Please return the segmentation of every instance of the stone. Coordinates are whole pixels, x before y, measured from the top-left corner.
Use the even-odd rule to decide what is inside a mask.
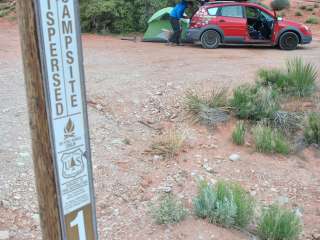
[[[304,217],[303,216],[303,212],[302,214],[303,211],[299,208],[296,208],[294,211],[295,215],[300,218]],[[318,239],[320,240],[320,238]]]
[[[313,240],[320,240],[320,233],[316,233],[312,234],[312,236]]]
[[[214,173],[214,169],[211,167],[206,163],[204,165],[203,163],[203,168],[209,173]]]
[[[280,196],[278,199],[279,206],[280,205],[285,205],[289,203],[289,198],[286,196]]]
[[[0,240],[9,240],[10,236],[10,235],[9,231],[5,230],[1,230],[3,231],[0,231]]]
[[[240,161],[241,158],[240,155],[236,154],[231,154],[233,155],[230,155],[229,160],[231,161],[235,161],[233,162],[237,161]]]

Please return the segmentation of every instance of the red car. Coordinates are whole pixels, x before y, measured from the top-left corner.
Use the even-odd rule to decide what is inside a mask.
[[[308,26],[292,21],[277,17],[276,13],[256,3],[246,2],[235,2],[217,1],[207,3],[200,7],[199,10],[195,13],[190,22],[190,26],[187,32],[187,39],[192,42],[201,42],[203,47],[213,49],[222,44],[260,44],[274,46],[278,46],[282,49],[287,50],[295,50],[299,44],[309,44],[312,40],[312,34]]]

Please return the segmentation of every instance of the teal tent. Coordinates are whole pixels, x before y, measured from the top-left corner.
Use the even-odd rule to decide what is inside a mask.
[[[148,24],[148,28],[144,36],[143,41],[150,42],[167,42],[170,35],[170,32],[172,32],[172,28],[170,22],[170,13],[172,9],[172,7],[169,7],[162,9],[157,12],[149,19]],[[182,41],[186,41],[186,29],[187,31],[189,25],[189,21],[185,19],[182,19],[181,22],[183,31],[182,34]]]

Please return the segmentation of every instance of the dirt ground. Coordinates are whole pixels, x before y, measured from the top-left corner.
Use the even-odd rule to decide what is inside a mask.
[[[85,59],[85,65],[96,194],[97,200],[97,210],[100,239],[125,239],[176,240],[180,239],[201,240],[234,240],[257,239],[245,233],[222,228],[197,219],[192,214],[182,223],[172,226],[160,226],[155,224],[149,213],[149,205],[169,187],[191,210],[192,200],[196,192],[197,181],[201,176],[213,182],[222,179],[240,182],[262,205],[285,200],[286,205],[299,211],[303,217],[305,232],[301,239],[312,239],[312,234],[320,232],[320,153],[311,147],[300,154],[287,157],[273,155],[264,155],[254,152],[252,147],[238,147],[233,145],[229,139],[234,125],[233,121],[214,129],[196,126],[185,120],[181,99],[187,89],[209,90],[218,86],[232,88],[240,84],[256,81],[256,71],[262,67],[276,67],[283,66],[288,58],[299,56],[315,64],[320,70],[320,42],[316,40],[310,45],[304,46],[295,51],[283,51],[267,47],[225,47],[215,50],[206,50],[198,46],[190,45],[183,47],[168,47],[163,44],[122,41],[117,38],[84,34],[83,38]],[[28,121],[18,31],[15,23],[0,20],[0,136],[2,140],[0,144],[0,231],[9,233],[12,240],[40,239],[39,216],[38,212],[30,147]],[[183,153],[173,160],[163,161],[146,153],[151,142],[158,134],[158,129],[166,130],[174,127],[180,129],[187,137],[187,143]],[[227,159],[234,153],[239,153],[242,159],[236,163]],[[208,163],[213,170],[209,172],[202,165]],[[150,128],[140,123],[148,121]]]

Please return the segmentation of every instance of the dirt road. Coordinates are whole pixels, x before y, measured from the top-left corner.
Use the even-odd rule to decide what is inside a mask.
[[[213,131],[205,128],[194,126],[183,120],[181,98],[187,89],[211,89],[218,86],[231,88],[246,82],[255,82],[258,68],[284,66],[286,59],[299,56],[315,64],[320,70],[320,42],[316,41],[295,51],[288,52],[266,47],[225,47],[215,50],[205,50],[198,46],[170,47],[160,44],[123,41],[116,38],[90,35],[83,35],[91,135],[92,143],[100,239],[160,239],[208,239],[231,240],[250,239],[249,235],[232,230],[228,230],[209,224],[190,215],[187,220],[176,226],[159,226],[154,223],[148,212],[150,202],[161,195],[163,187],[169,186],[191,209],[192,199],[196,191],[197,178],[202,176],[211,180],[228,179],[240,182],[244,186],[262,203],[269,204],[280,198],[288,198],[289,205],[302,211],[305,225],[305,239],[316,231],[320,231],[320,162],[317,153],[309,149],[300,156],[291,156],[287,158],[275,156],[267,156],[255,153],[249,148],[232,146],[230,139],[233,123],[224,125]],[[0,140],[0,231],[8,232],[13,240],[40,239],[39,217],[38,213],[30,148],[25,92],[17,27],[15,24],[0,20]],[[145,153],[153,138],[157,135],[157,131],[138,122],[147,121],[154,127],[168,128],[174,126],[186,132],[188,145],[184,153],[175,160],[167,162],[158,160]],[[240,153],[242,160],[238,162],[230,162],[227,157],[234,152]],[[209,173],[201,166],[205,159],[211,163],[215,173]]]

